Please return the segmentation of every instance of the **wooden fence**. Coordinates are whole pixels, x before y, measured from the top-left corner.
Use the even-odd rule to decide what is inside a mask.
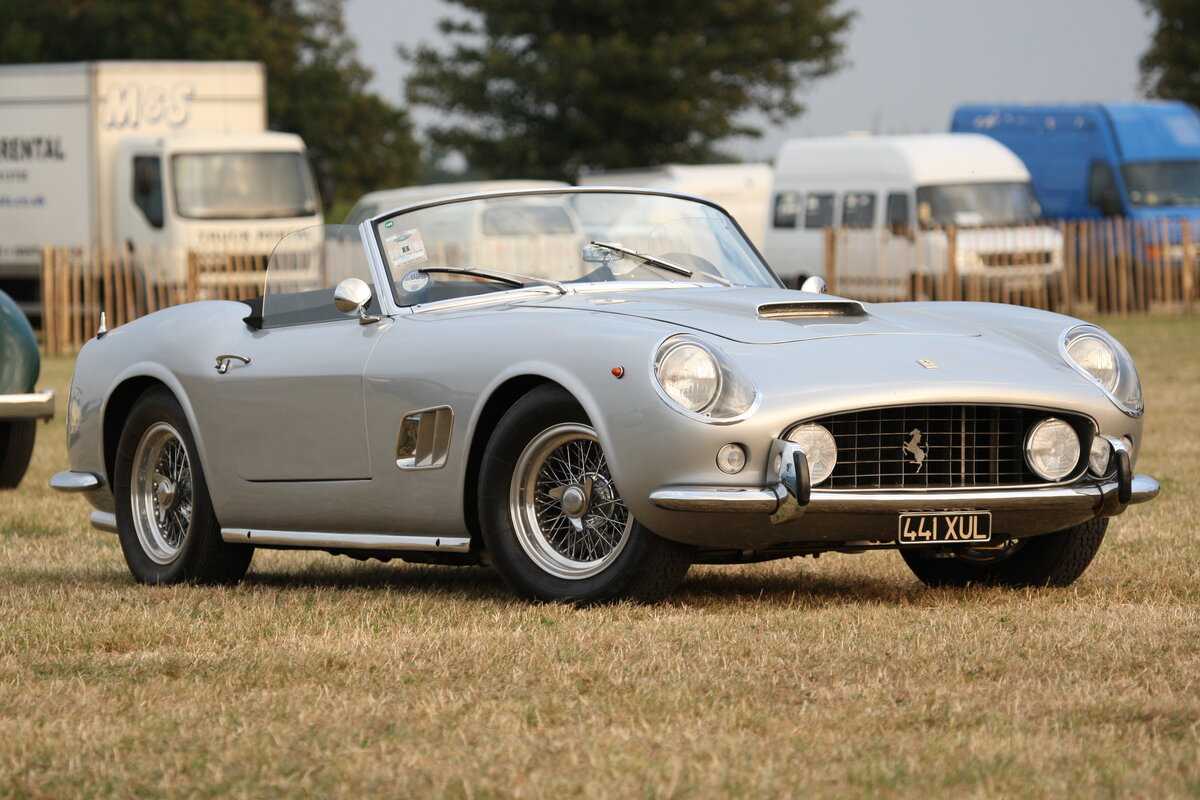
[[[1194,222],[1111,219],[985,230],[951,228],[908,235],[872,230],[825,229],[823,239],[823,266],[830,292],[865,300],[973,300],[1022,304],[1076,315],[1185,312],[1200,309],[1200,238]],[[169,305],[203,299],[245,300],[264,294],[267,256],[224,253],[187,253],[47,247],[43,253],[43,328],[47,353],[74,353],[96,333],[102,311],[110,329]],[[361,269],[361,249],[356,241],[327,240],[318,251],[300,249],[278,255],[272,274],[272,292],[326,286]],[[430,252],[436,263],[459,263],[465,257],[522,273],[525,259],[544,265],[573,257],[575,246],[557,240],[539,243],[536,251],[512,245],[502,252],[455,254]]]
[[[947,228],[907,235],[875,230],[824,229],[822,267],[831,293],[867,300],[965,300],[1013,303],[1075,314],[1167,313],[1193,311],[1200,302],[1200,252],[1195,221],[1107,219],[1051,223],[988,230]]]

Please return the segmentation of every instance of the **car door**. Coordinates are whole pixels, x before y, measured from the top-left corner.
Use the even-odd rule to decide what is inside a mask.
[[[291,243],[292,252],[273,255],[267,271],[265,295],[237,333],[212,338],[209,404],[220,412],[208,422],[213,443],[222,449],[219,461],[248,484],[331,481],[364,481],[372,477],[363,404],[363,374],[368,357],[388,326],[386,319],[363,325],[358,315],[340,312],[333,303],[334,286],[346,277],[358,277],[371,285],[371,274],[358,238],[309,233],[307,244]],[[374,296],[365,310],[373,314],[378,308]],[[287,249],[290,236],[278,247]]]

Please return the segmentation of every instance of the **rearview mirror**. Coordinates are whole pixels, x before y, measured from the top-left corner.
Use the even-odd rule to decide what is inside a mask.
[[[360,324],[367,324],[379,321],[379,317],[366,314],[365,308],[372,298],[372,291],[369,285],[361,279],[356,277],[350,277],[339,282],[334,291],[334,305],[339,312],[347,314],[358,313]]]
[[[799,291],[818,294],[824,294],[827,290],[827,285],[824,279],[818,275],[813,275],[804,280]]]

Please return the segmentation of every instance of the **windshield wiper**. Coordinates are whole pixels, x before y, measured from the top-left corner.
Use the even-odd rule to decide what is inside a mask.
[[[597,241],[592,240],[588,244],[638,259],[649,265],[689,278],[697,273],[706,278],[725,286],[732,286],[731,282],[724,278],[704,271],[694,271],[663,259],[629,249],[617,244]]]
[[[569,293],[568,288],[558,281],[519,274],[464,267],[430,267],[415,270],[420,273],[425,274],[437,273],[442,274],[452,274],[483,278],[507,284],[518,288],[530,285],[542,285],[554,288],[561,294]]]

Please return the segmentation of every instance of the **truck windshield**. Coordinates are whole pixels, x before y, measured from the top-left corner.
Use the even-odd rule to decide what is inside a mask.
[[[318,207],[313,180],[306,160],[298,152],[213,152],[180,154],[172,157],[172,172],[176,210],[180,217],[198,219],[254,219],[310,216],[317,213]]]
[[[1133,205],[1145,207],[1189,206],[1200,205],[1200,160],[1161,161],[1125,164],[1120,168],[1125,181],[1130,201]]]
[[[923,228],[954,226],[971,227],[1018,224],[1034,220],[1041,212],[1033,194],[1030,182],[1009,182],[949,184],[919,187],[916,193],[919,219]]]

